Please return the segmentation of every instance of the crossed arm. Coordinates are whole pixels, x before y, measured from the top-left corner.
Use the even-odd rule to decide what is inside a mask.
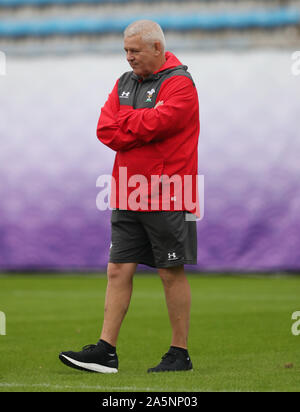
[[[101,111],[97,127],[97,136],[100,141],[115,151],[124,150],[128,150],[148,144],[152,142],[161,140],[171,136],[185,126],[185,112],[191,110],[194,104],[194,87],[190,79],[183,76],[174,76],[164,82],[159,94],[159,101],[154,108],[134,109],[129,106],[120,106],[118,95],[118,81]]]

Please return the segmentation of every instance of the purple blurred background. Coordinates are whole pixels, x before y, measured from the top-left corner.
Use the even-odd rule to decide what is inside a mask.
[[[119,55],[77,56],[24,59],[15,57],[7,60],[7,75],[0,77],[0,140],[0,270],[28,270],[105,270],[110,246],[110,210],[101,211],[96,208],[96,198],[100,189],[95,186],[99,175],[111,173],[115,153],[103,145],[96,139],[96,127],[101,108],[118,77],[129,69],[124,57]],[[201,126],[199,145],[199,173],[205,176],[205,216],[198,224],[198,265],[189,268],[204,271],[275,271],[300,269],[300,188],[299,183],[300,161],[299,115],[300,111],[300,76],[291,75],[291,51],[251,50],[247,52],[216,51],[209,53],[178,52],[177,56],[186,65],[193,76],[199,93]]]

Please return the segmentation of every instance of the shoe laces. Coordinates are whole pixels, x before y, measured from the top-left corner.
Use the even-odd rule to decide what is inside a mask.
[[[162,359],[163,363],[167,364],[171,364],[176,358],[176,357],[175,353],[169,352],[168,352],[164,355],[163,355]]]
[[[90,351],[95,350],[93,349],[97,346],[94,344],[87,344],[89,345],[85,345],[82,349],[84,351]]]

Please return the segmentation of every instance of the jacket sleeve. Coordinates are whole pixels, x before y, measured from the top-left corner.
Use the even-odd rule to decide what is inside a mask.
[[[117,121],[117,117],[120,109],[118,94],[118,80],[114,87],[101,111],[97,126],[97,136],[100,141],[107,146],[116,151],[123,150],[128,150],[133,148],[142,146],[144,143],[138,140],[135,135],[122,131]]]
[[[186,119],[190,117],[186,115],[197,108],[197,92],[192,80],[185,76],[174,76],[164,82],[157,98],[157,102],[162,100],[164,104],[156,108],[147,109],[133,109],[127,106],[120,110],[117,117],[120,128],[122,132],[136,137],[137,140],[147,143],[164,139],[182,130],[187,126]]]

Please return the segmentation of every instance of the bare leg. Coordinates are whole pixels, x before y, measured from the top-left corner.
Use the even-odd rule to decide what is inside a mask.
[[[187,349],[191,300],[191,293],[188,281],[184,271],[184,265],[172,268],[163,268],[157,269],[162,280],[164,288],[168,312],[172,329],[172,340],[171,345]]]
[[[108,263],[107,274],[108,281],[106,291],[104,314],[104,319],[100,338],[114,346],[116,346],[117,340],[122,322],[128,310],[132,292],[132,281],[137,265],[136,263]]]

